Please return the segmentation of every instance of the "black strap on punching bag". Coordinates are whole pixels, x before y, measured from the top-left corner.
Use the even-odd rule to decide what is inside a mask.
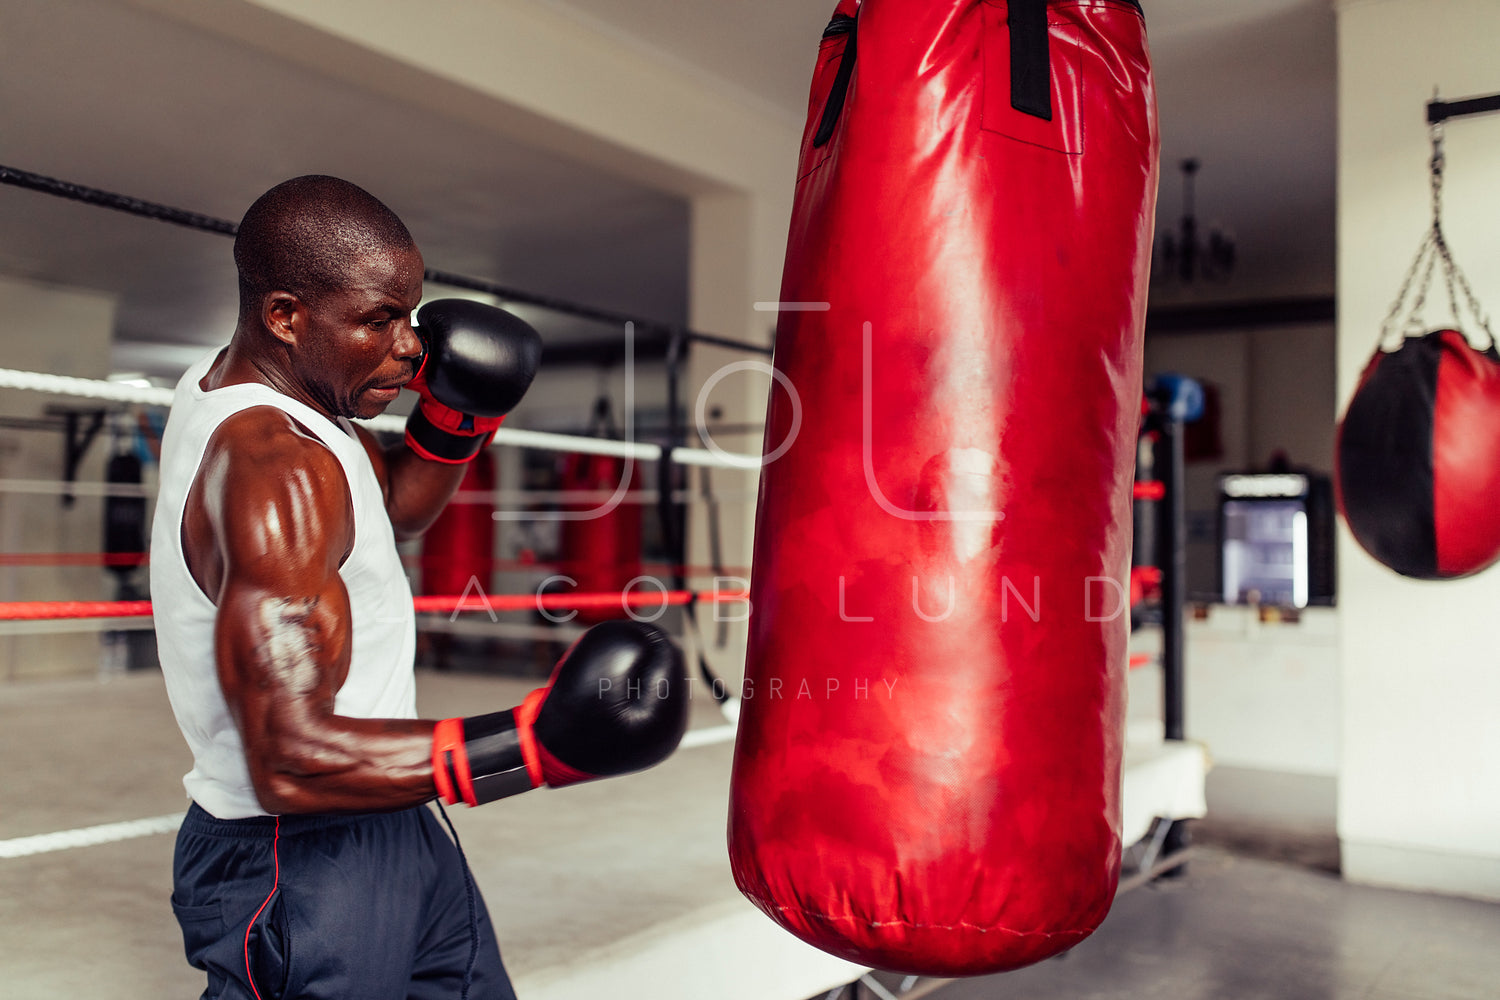
[[[815,148],[823,146],[831,139],[844,105],[857,56],[857,22],[855,17],[837,13],[825,29],[823,35],[824,39],[847,33],[848,39],[826,101],[813,144]]]
[[[1008,8],[1011,72],[1011,102],[1014,109],[1050,122],[1053,117],[1051,99],[1050,51],[1046,0],[1009,0]]]

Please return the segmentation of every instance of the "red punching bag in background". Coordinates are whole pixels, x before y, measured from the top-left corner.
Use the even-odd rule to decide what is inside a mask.
[[[633,462],[627,476],[625,459],[611,456],[571,453],[564,455],[559,486],[564,492],[587,492],[587,498],[561,505],[570,518],[561,522],[560,570],[577,583],[569,589],[581,593],[619,593],[642,572],[642,507],[632,496],[615,502],[614,498],[622,486],[632,492],[639,489],[639,472]],[[618,438],[608,399],[602,396],[596,403],[591,431],[609,438]],[[604,608],[578,610],[576,623],[593,623],[626,616],[623,603]]]
[[[451,501],[423,536],[421,593],[435,596],[468,595],[472,597],[488,595],[491,591],[494,535],[493,500],[482,495],[493,493],[496,483],[494,459],[488,450],[482,450],[469,464],[458,490],[461,496]]]
[[[804,940],[863,965],[942,977],[1014,969],[1067,948],[1088,935],[1107,913],[1117,884],[1132,479],[1141,394],[1141,347],[1157,176],[1154,98],[1141,11],[1124,0],[842,0],[821,45],[800,163],[781,299],[825,308],[781,312],[774,359],[797,393],[774,392],[767,417],[766,451],[787,450],[763,469],[755,539],[747,675],[732,783],[728,840],[736,882],[755,904]]]

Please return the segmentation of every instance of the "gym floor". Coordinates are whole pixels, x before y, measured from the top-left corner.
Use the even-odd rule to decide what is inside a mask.
[[[1010,974],[950,984],[934,994],[941,1000],[1396,1000],[1493,1000],[1500,992],[1500,905],[1352,885],[1325,871],[1237,854],[1220,847],[1200,848],[1181,879],[1162,880],[1119,897],[1107,921],[1093,937],[1063,957]]]
[[[1332,843],[1304,833],[1290,845],[1212,818],[1184,875],[1125,893],[1098,934],[1066,956],[1012,974],[948,984],[929,994],[947,1000],[1032,998],[1178,1000],[1493,1000],[1500,991],[1500,909],[1498,905],[1349,885],[1327,870]],[[661,767],[634,778],[516,800],[507,810],[454,811],[480,883],[493,889],[492,910],[523,1000],[528,982],[542,991],[557,973],[577,977],[581,962],[609,980],[600,986],[614,996],[654,996],[653,982],[676,975],[679,987],[704,971],[720,979],[765,953],[752,938],[772,925],[743,905],[723,869],[723,786],[731,747],[721,742],[682,752]],[[106,982],[111,1000],[196,996],[203,980],[182,961],[180,937],[168,907],[172,837],[161,832],[118,842],[0,859],[0,998],[26,1000],[97,994]],[[0,802],[0,842],[178,811],[186,756],[157,674],[143,673],[104,684],[88,680],[13,684],[0,689],[0,730],[8,770]],[[440,713],[517,700],[532,682],[424,672],[419,673],[419,708]],[[603,829],[641,846],[629,859],[601,849],[593,836]],[[713,730],[723,718],[707,703],[695,705],[694,728]],[[745,912],[746,924],[719,931],[715,922],[724,908]],[[649,969],[627,964],[653,948],[670,957]],[[609,948],[579,953],[578,944],[593,940],[614,942]],[[693,927],[671,916],[693,914]]]

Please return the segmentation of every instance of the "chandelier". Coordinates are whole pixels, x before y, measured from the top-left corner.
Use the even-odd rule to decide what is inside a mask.
[[[1182,160],[1180,166],[1183,176],[1183,212],[1177,232],[1167,232],[1160,241],[1158,257],[1160,266],[1153,268],[1153,275],[1161,280],[1192,283],[1198,280],[1215,281],[1227,280],[1235,264],[1236,248],[1232,238],[1216,228],[1209,231],[1206,238],[1200,235],[1194,207],[1194,180],[1201,163],[1195,158]]]

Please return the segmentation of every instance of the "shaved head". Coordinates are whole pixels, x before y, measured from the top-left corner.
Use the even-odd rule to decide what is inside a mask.
[[[327,175],[309,175],[288,180],[270,189],[252,204],[240,224],[233,250],[239,276],[241,317],[257,314],[265,293],[284,290],[308,302],[345,285],[359,261],[409,250],[415,246],[408,229],[388,207],[357,185]]]

